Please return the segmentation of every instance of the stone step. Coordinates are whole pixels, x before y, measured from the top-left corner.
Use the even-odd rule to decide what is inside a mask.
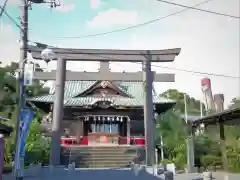
[[[94,155],[82,156],[78,154],[74,154],[68,155],[63,154],[62,157],[65,158],[71,157],[74,158],[80,158],[84,159],[89,158],[104,159],[109,158],[114,159],[112,158],[116,159],[129,158],[136,157],[136,155],[134,154],[126,154],[111,156],[107,154],[98,154]]]
[[[123,163],[131,161],[131,158],[127,159],[121,159],[123,160],[120,159],[116,161],[117,160],[107,159],[103,159],[99,160],[93,159],[88,159],[81,161],[84,162],[82,161],[87,162],[91,163],[89,162],[94,163]],[[73,159],[70,160],[73,161]]]
[[[86,166],[91,165],[91,167],[95,167],[93,166],[96,165],[103,167],[107,167],[108,165],[112,167],[116,167],[120,166],[120,165],[125,167],[125,166],[129,165],[129,164],[134,158],[134,156],[124,156],[114,157],[110,156],[104,157],[91,157],[93,156],[87,157],[80,157],[74,156],[76,157],[62,157],[65,159],[65,163],[63,164],[67,164],[70,162],[75,162],[76,165],[82,167],[86,167],[84,166],[88,165]]]
[[[62,155],[67,156],[76,156],[74,155],[81,156],[99,156],[97,155],[104,156],[120,156],[131,155],[135,155],[138,153],[134,152],[128,152],[130,153],[126,152],[69,152],[65,153],[62,153]]]
[[[70,151],[122,151],[120,152],[129,151],[135,151],[139,149],[116,149],[106,148],[96,149],[92,149],[78,148],[65,148],[65,150]]]
[[[135,151],[141,149],[145,149],[142,147],[108,147],[110,146],[103,147],[105,146],[99,147],[82,147],[79,146],[75,147],[63,147],[62,149],[74,151],[76,150],[76,151],[80,150],[83,151],[87,150],[85,151],[127,151],[131,150],[129,151],[133,150]]]
[[[126,157],[122,156],[123,157],[84,157],[80,159],[83,161],[124,161],[133,159],[135,157],[130,156]],[[75,157],[71,156],[69,159],[73,160],[79,157]]]
[[[77,167],[106,168],[114,168],[125,167],[129,167],[130,162],[132,162],[132,160],[136,158],[136,155],[138,151],[144,149],[142,148],[120,147],[107,147],[101,146],[103,147],[81,147],[63,148],[62,151],[61,159],[62,163],[66,165],[70,162],[75,162],[76,166]]]
[[[127,153],[131,154],[135,154],[138,152],[136,151],[84,151],[78,150],[80,151],[63,151],[62,154],[84,154],[82,155],[88,154],[86,155],[90,154],[94,154],[92,155],[97,154],[129,154]]]
[[[126,162],[103,162],[105,163],[101,162],[87,162],[77,163],[75,162],[76,167],[92,167],[96,168],[100,167],[111,168],[128,167],[130,166],[130,163]]]

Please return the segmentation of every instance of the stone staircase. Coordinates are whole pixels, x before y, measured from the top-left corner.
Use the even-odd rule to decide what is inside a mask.
[[[75,161],[76,167],[85,168],[118,168],[129,167],[130,163],[134,161],[138,163],[140,163],[144,161],[144,148],[142,147],[130,146],[105,146],[93,147],[95,146],[89,147],[87,146],[83,147],[80,146],[76,147],[62,147],[61,160],[61,164],[63,165],[67,165]]]

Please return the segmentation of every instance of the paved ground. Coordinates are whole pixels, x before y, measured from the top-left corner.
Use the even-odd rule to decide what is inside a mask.
[[[201,177],[203,176],[200,174],[178,174],[176,175],[174,180],[190,180]],[[219,172],[215,172],[214,174],[213,172],[213,176],[214,180],[224,180],[224,173]],[[233,174],[229,173],[228,175],[229,179],[227,180],[240,180],[240,174]]]
[[[52,179],[57,180],[80,180],[78,179],[87,180],[140,180],[164,180],[159,177],[156,177],[146,172],[142,171],[136,176],[134,172],[128,169],[101,169],[95,170],[97,169],[88,170],[90,169],[85,169],[77,170],[72,172],[68,172],[67,170],[60,169],[50,170],[45,168],[41,170],[40,171],[35,169],[25,173],[26,175],[24,179],[25,180],[48,180]],[[175,176],[174,180],[192,180],[197,178],[200,180],[201,174],[179,174]],[[214,179],[217,180],[224,180],[224,176],[223,173],[213,173]],[[229,174],[229,180],[240,180],[240,174]],[[3,180],[13,180],[13,178],[9,175],[3,177]]]
[[[40,172],[40,173],[35,172],[26,174],[26,177],[23,179],[30,180],[48,180],[52,179],[57,180],[80,180],[78,179],[85,180],[135,180],[163,180],[150,174],[145,172],[141,172],[137,177],[131,170],[112,170],[114,169],[109,170],[105,169],[106,170],[79,170],[69,173],[65,170],[66,171],[60,170],[54,170],[56,171],[50,173],[49,170],[45,170]],[[13,179],[10,175],[4,177],[3,180],[11,180]]]

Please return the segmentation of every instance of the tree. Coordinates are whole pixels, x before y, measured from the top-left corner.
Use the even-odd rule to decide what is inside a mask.
[[[176,101],[176,105],[175,105],[173,110],[170,110],[160,117],[158,121],[157,137],[163,136],[164,142],[164,154],[167,159],[175,163],[178,168],[184,169],[187,163],[186,158],[186,139],[189,138],[186,129],[186,125],[184,120],[177,115],[185,113],[184,96],[185,93],[179,91],[175,89],[170,89],[160,95],[163,97],[172,99]],[[199,165],[203,164],[201,159],[207,154],[209,154],[212,156],[211,151],[212,146],[211,145],[211,140],[204,136],[198,136],[195,141],[196,153],[196,157],[195,162]],[[186,94],[187,103],[188,109],[188,115],[200,115],[200,101],[193,98]],[[206,162],[207,160],[203,161]],[[204,105],[203,108],[204,110]]]
[[[159,96],[172,99],[176,101],[176,105],[173,110],[170,110],[160,117],[157,122],[158,123],[157,134],[157,143],[160,142],[159,138],[163,135],[164,143],[164,155],[166,159],[164,162],[174,162],[177,167],[183,169],[186,164],[186,143],[185,139],[187,138],[185,123],[177,114],[184,114],[184,93],[179,91],[175,89],[170,89]],[[197,136],[195,136],[195,163],[197,166],[201,166],[206,169],[211,168],[221,168],[222,165],[221,160],[221,153],[219,145],[219,126],[209,126],[204,133]],[[229,170],[235,172],[240,172],[240,160],[239,156],[240,150],[240,126],[229,126],[225,125],[225,131],[227,150],[227,154],[229,162]],[[187,99],[188,111],[188,115],[200,115],[200,102],[186,94]],[[240,108],[240,100],[235,98],[234,98],[229,108]]]
[[[17,88],[17,77],[16,73],[15,73],[18,68],[18,64],[17,63],[13,63],[9,66],[7,66],[3,68],[0,68],[0,111],[8,112],[8,118],[11,118],[12,114],[15,110],[17,106],[18,97]],[[33,85],[25,87],[25,97],[27,98],[40,95],[47,94],[49,91],[49,89],[42,86],[44,85],[37,81],[35,81]],[[38,64],[34,65],[37,67],[36,71],[42,71],[42,70]]]
[[[42,163],[46,164],[48,163],[50,148],[50,138],[44,137],[41,132],[41,128],[39,123],[36,118],[31,124],[29,131],[29,134],[27,138],[26,149],[26,151],[25,164],[28,165],[32,163]]]
[[[174,100],[176,101],[176,105],[174,107],[174,111],[179,114],[183,114],[185,112],[184,99],[184,95],[185,93],[179,91],[175,89],[170,89],[160,94],[160,96],[165,98]],[[186,97],[188,109],[188,114],[191,115],[200,115],[200,101],[195,99],[196,98],[190,97],[187,93],[186,96]],[[205,112],[205,108],[204,104],[202,104],[203,110],[203,112]]]
[[[229,107],[229,109],[231,109],[240,108],[240,99],[234,98],[233,98]]]
[[[159,118],[157,126],[157,135],[156,144],[159,144],[161,135],[163,137],[164,145],[163,150],[164,148],[164,157],[169,160],[173,162],[180,168],[184,168],[184,167],[186,163],[186,156],[185,149],[186,151],[185,143],[186,135],[185,126],[185,122],[180,118],[176,114],[176,113],[170,110],[161,116]]]
[[[16,120],[16,110],[18,105],[17,103],[18,99],[17,86],[17,77],[15,73],[14,73],[18,67],[18,64],[12,63],[11,65],[6,67],[0,68],[0,114],[4,114],[6,116],[11,119],[10,124],[15,128]],[[48,161],[49,147],[49,139],[42,137],[39,122],[36,120],[42,117],[42,113],[38,110],[36,119],[32,123],[30,127],[29,134],[27,138],[26,147],[26,164],[38,162],[46,163]],[[5,164],[12,164],[14,151],[15,147],[14,141],[15,137],[15,132],[7,139],[5,149]],[[26,92],[26,98],[43,94],[48,93],[48,89],[44,88],[42,84],[36,81],[33,86],[29,86],[25,88]],[[41,70],[38,66],[38,71],[42,71]]]

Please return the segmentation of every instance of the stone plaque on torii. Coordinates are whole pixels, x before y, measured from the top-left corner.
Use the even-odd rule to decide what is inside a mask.
[[[55,48],[51,48],[55,54],[55,58],[52,60],[57,60],[57,68],[56,72],[34,72],[33,78],[39,80],[55,80],[55,97],[53,114],[52,137],[52,145],[50,162],[52,165],[56,165],[60,164],[60,122],[63,116],[64,96],[64,92],[65,80],[81,80],[85,81],[90,80],[95,81],[99,80],[112,81],[143,81],[144,83],[145,96],[144,111],[145,142],[146,158],[146,165],[151,165],[155,164],[155,129],[154,112],[152,93],[153,88],[152,85],[153,81],[158,82],[175,82],[175,74],[157,74],[151,71],[151,62],[173,62],[176,56],[180,54],[181,48],[161,50],[118,50],[96,49],[77,49]],[[100,72],[76,72],[66,71],[66,61],[100,61]],[[109,72],[109,62],[141,62],[143,66],[142,72]],[[41,54],[43,48],[35,46],[30,46],[27,48],[31,51],[33,59],[42,59]]]

